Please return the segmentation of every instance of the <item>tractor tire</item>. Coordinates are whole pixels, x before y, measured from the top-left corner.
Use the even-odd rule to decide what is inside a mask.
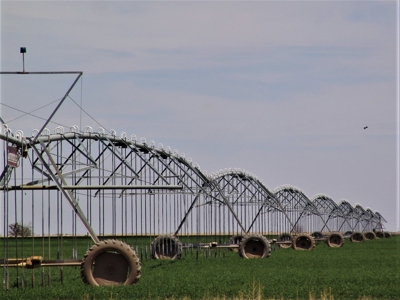
[[[321,233],[323,232],[316,231],[312,233],[311,236],[315,239],[320,239],[324,238],[323,234]]]
[[[326,241],[329,247],[335,248],[342,247],[344,243],[344,237],[339,233],[333,233],[329,235]]]
[[[315,247],[315,242],[313,238],[309,235],[307,234],[303,234],[295,237],[292,244],[293,249],[298,250],[313,250]]]
[[[229,244],[232,245],[240,245],[240,243],[244,237],[243,235],[233,235],[229,240]],[[239,252],[239,248],[230,248],[230,250],[235,252]]]
[[[347,231],[344,233],[344,237],[350,237],[351,236],[353,232],[351,231]]]
[[[367,231],[364,235],[367,241],[368,240],[375,240],[376,238],[376,236],[374,232],[370,231],[368,233]]]
[[[82,281],[86,284],[96,286],[125,285],[132,285],[138,282],[141,275],[141,266],[140,261],[135,252],[128,244],[118,240],[105,240],[93,245],[86,253],[81,264],[81,275]]]
[[[385,238],[385,233],[382,231],[377,231],[376,233],[375,231],[376,237],[382,239],[380,238]]]
[[[279,242],[289,242],[286,244],[279,244],[279,247],[282,248],[291,248],[292,246],[293,240],[293,236],[289,233],[283,233],[279,236],[278,241]]]
[[[365,241],[365,237],[363,233],[359,232],[353,232],[351,236],[350,237],[350,241],[353,242],[363,242]]]
[[[240,243],[239,250],[239,255],[244,258],[248,259],[255,258],[268,258],[271,253],[271,248],[269,243],[267,239],[263,236],[259,234],[251,234],[245,236]]]
[[[182,244],[176,236],[170,235],[160,235],[152,242],[151,247],[151,257],[154,259],[167,260],[171,260],[180,259],[182,255]]]

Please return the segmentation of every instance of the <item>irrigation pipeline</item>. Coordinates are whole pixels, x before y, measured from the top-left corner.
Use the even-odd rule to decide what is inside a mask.
[[[91,219],[90,224],[101,234],[124,232],[132,234],[161,234],[171,232],[178,234],[189,233],[196,235],[223,232],[227,234],[255,232],[334,231],[342,231],[353,230],[366,231],[380,226],[383,219],[368,209],[364,209],[359,205],[350,209],[342,210],[343,202],[337,204],[328,196],[318,195],[310,200],[300,189],[287,185],[281,186],[271,191],[255,176],[242,170],[228,169],[212,174],[203,173],[197,165],[176,152],[132,139],[91,132],[80,133],[74,132],[59,134],[59,127],[56,134],[43,135],[35,139],[14,137],[9,132],[0,134],[6,151],[12,145],[19,148],[19,166],[15,169],[4,163],[0,189],[9,197],[13,194],[11,207],[19,209],[14,201],[31,202],[35,206],[32,211],[37,211],[37,198],[52,213],[51,199],[64,199],[68,197],[61,191],[68,190],[79,203],[84,202],[83,215]],[[107,220],[106,211],[110,212],[111,222]],[[128,230],[128,224],[138,222]],[[72,203],[72,207],[76,210],[76,203]],[[112,224],[111,228],[107,228],[105,224]],[[101,216],[93,220],[94,215]],[[20,212],[21,219],[25,215]],[[66,216],[60,215],[61,220]]]
[[[250,234],[256,234],[275,239],[284,233],[293,234],[319,232],[365,232],[383,228],[386,221],[379,212],[358,205],[352,206],[346,199],[337,203],[327,195],[319,194],[311,198],[298,188],[290,185],[283,185],[271,190],[255,175],[240,169],[225,169],[209,175],[184,154],[143,138],[138,141],[135,135],[117,134],[113,131],[109,135],[102,127],[95,131],[89,126],[81,130],[73,125],[68,132],[62,127],[57,127],[52,134],[46,126],[26,137],[21,130],[14,132],[4,123],[0,132],[3,152],[1,158],[0,189],[3,199],[1,213],[3,232],[0,264],[3,268],[3,285],[9,287],[11,274],[17,278],[26,278],[25,269],[39,269],[42,273],[42,284],[51,284],[54,271],[43,266],[60,266],[79,265],[85,253],[79,245],[83,242],[87,245],[86,250],[104,238],[121,240],[131,246],[140,259],[149,259],[157,255],[151,247],[152,243],[166,240],[176,242],[171,236],[179,238],[182,255],[204,255],[208,257],[223,257],[228,248],[238,248],[235,240]],[[29,229],[25,235],[11,230],[11,226],[18,224]],[[9,271],[11,266],[19,266],[14,273]],[[18,287],[25,281],[18,279]],[[173,244],[168,242],[166,248]]]

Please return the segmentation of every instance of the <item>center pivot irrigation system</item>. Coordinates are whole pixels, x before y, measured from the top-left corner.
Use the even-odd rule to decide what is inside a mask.
[[[52,134],[47,127],[82,75],[82,72],[0,72],[6,74],[40,75],[45,74],[77,74],[76,79],[39,130],[34,130],[30,136],[25,136],[22,131],[12,131],[4,122],[1,126],[0,137],[3,143],[3,151],[0,180],[2,195],[3,245],[2,257],[0,263],[3,268],[3,285],[9,286],[9,268],[14,267],[33,269],[47,267],[79,266],[83,282],[93,285],[132,284],[137,282],[141,274],[141,259],[176,259],[188,253],[206,253],[230,250],[238,252],[243,258],[265,258],[271,255],[271,244],[277,244],[278,248],[313,249],[316,241],[326,241],[329,247],[341,247],[345,237],[358,241],[388,236],[383,227],[385,220],[379,213],[364,208],[358,204],[354,207],[344,200],[337,204],[330,197],[320,194],[310,199],[298,188],[286,184],[271,191],[258,177],[239,169],[226,169],[209,175],[189,158],[175,150],[142,138],[138,140],[135,135],[120,134],[100,128],[95,132],[90,126],[83,129],[73,126],[67,131],[62,127],[57,127]],[[32,232],[30,236],[12,235],[9,231],[10,224],[22,224],[30,219]],[[78,253],[77,238],[82,235],[90,236],[92,242],[81,259]],[[65,238],[72,238],[72,251],[64,250]],[[43,244],[48,237],[48,250]],[[56,240],[55,244],[50,243],[50,239]]]

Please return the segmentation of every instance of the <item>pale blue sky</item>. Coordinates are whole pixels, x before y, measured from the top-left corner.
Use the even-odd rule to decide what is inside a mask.
[[[1,1],[1,71],[22,71],[22,58],[18,48],[26,46],[25,67],[26,71],[84,71],[83,78],[71,96],[105,128],[136,135],[179,150],[199,164],[202,169],[211,172],[224,168],[242,168],[258,176],[272,189],[281,184],[292,184],[302,189],[309,198],[318,193],[325,193],[337,202],[344,199],[379,211],[388,220],[387,229],[399,231],[399,214],[397,205],[396,155],[398,99],[396,77],[397,67],[397,36],[396,1],[326,1],[188,2],[83,1],[69,2]],[[73,80],[73,76],[22,78],[2,76],[1,103],[29,111],[61,98]],[[92,119],[78,113],[71,100],[56,117],[59,124],[99,127]],[[40,120],[22,118],[8,123],[14,132],[22,128],[26,134],[43,124]],[[8,122],[21,114],[2,105],[1,117]],[[44,117],[48,116],[49,108],[35,113]],[[47,126],[52,130],[58,125]]]

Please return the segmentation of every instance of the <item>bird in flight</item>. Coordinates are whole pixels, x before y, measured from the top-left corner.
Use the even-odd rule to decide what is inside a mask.
[[[365,125],[364,130],[368,128],[368,126],[366,126]]]

